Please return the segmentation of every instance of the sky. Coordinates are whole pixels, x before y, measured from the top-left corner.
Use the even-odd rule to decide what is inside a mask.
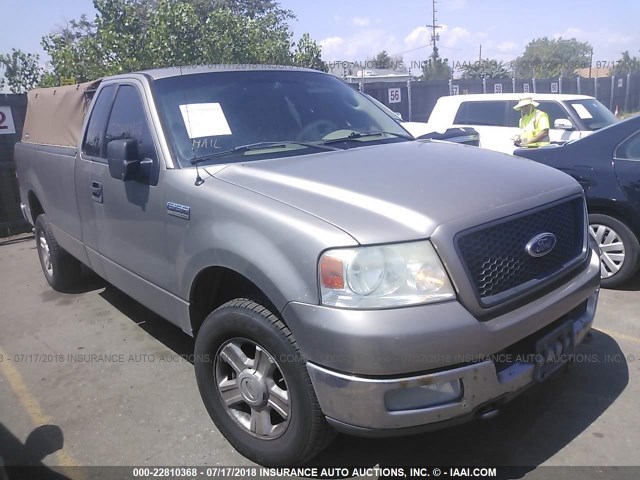
[[[471,62],[478,59],[481,44],[483,57],[509,61],[521,54],[529,41],[542,36],[572,38],[589,42],[594,48],[594,63],[619,60],[621,51],[629,50],[632,55],[640,56],[640,0],[563,0],[438,0],[436,22],[441,25],[439,47],[441,56],[453,62]],[[297,40],[305,31],[322,44],[324,61],[365,61],[384,49],[391,55],[402,55],[406,65],[426,59],[430,53],[428,24],[432,23],[432,0],[279,0],[282,6],[293,11],[298,18],[290,24]],[[40,38],[84,13],[93,18],[94,12],[92,0],[0,0],[0,53],[16,48],[46,56],[40,45]]]

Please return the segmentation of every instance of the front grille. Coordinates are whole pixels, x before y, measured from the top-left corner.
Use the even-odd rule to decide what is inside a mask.
[[[455,239],[456,246],[478,298],[483,306],[492,306],[519,294],[523,289],[535,286],[554,276],[570,263],[578,258],[583,251],[584,235],[584,214],[583,199],[578,198],[541,209],[515,217],[509,217],[459,233]],[[525,247],[535,236],[546,232],[553,233],[556,237],[556,245],[546,256],[534,257],[528,254]]]

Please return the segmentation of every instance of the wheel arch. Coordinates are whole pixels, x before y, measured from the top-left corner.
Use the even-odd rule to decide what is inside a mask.
[[[236,298],[247,298],[261,304],[268,309],[275,315],[282,319],[281,313],[267,293],[247,277],[230,268],[222,266],[208,266],[199,271],[192,282],[189,297],[189,312],[190,324],[193,336],[195,337],[200,327],[208,315],[217,308],[227,302]]]
[[[588,205],[588,214],[597,214],[609,216],[623,223],[629,228],[640,242],[640,227],[634,219],[632,214],[625,211],[619,208],[604,204],[597,204],[595,205]]]
[[[31,216],[32,222],[35,226],[35,222],[38,216],[44,214],[45,212],[39,199],[35,192],[32,190],[30,190],[27,197],[28,205]]]

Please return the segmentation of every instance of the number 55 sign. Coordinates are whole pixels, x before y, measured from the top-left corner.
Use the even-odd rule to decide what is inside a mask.
[[[11,108],[8,106],[0,106],[0,135],[5,134],[15,134],[16,132],[12,115]]]
[[[401,89],[399,88],[390,88],[389,87],[388,92],[389,103],[401,103]]]

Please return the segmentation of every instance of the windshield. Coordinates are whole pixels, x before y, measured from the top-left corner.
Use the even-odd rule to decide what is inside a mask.
[[[593,99],[586,99],[584,100],[571,100],[566,102],[570,110],[572,110],[582,121],[588,130],[597,130],[617,122],[617,118],[601,103],[597,100]]]
[[[317,153],[321,150],[303,144],[321,144],[331,139],[332,147],[345,148],[382,143],[406,141],[407,133],[398,124],[362,95],[333,76],[312,72],[284,70],[272,71],[251,71],[213,72],[172,77],[155,81],[153,89],[160,115],[171,146],[181,166],[190,166],[193,158],[203,158],[203,163],[224,163],[253,160],[276,156]],[[272,143],[282,144],[281,148],[244,148],[248,145]],[[353,133],[389,132],[385,134],[366,136]],[[230,153],[229,155],[214,155],[221,152]],[[344,142],[335,141],[344,138]]]

